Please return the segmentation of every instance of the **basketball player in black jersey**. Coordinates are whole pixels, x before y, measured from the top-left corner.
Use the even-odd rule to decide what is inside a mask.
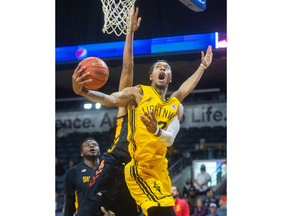
[[[141,212],[141,208],[137,206],[135,201],[130,194],[125,181],[124,172],[124,167],[131,159],[128,149],[127,132],[128,122],[127,109],[124,107],[118,109],[117,120],[117,126],[115,135],[114,144],[108,151],[103,154],[99,166],[95,169],[90,177],[90,181],[85,193],[84,198],[80,204],[77,216],[92,216],[97,215],[98,209],[101,208],[103,212],[111,212],[115,214],[115,216],[138,216]],[[142,18],[137,19],[138,13],[138,7],[135,12],[133,8],[131,31],[131,33],[126,35],[123,57],[123,67],[120,79],[119,88],[121,92],[124,88],[132,86],[133,78],[133,37],[134,33],[138,28]],[[79,64],[75,71],[79,71],[80,65]],[[85,80],[81,83],[84,84]],[[79,79],[83,79],[80,76]]]
[[[78,208],[79,204],[79,201],[81,201],[84,194],[86,188],[89,183],[89,179],[92,172],[99,164],[100,152],[99,146],[94,138],[89,137],[85,139],[81,145],[80,150],[81,156],[85,161],[81,163],[68,170],[65,175],[64,187],[65,195],[65,207],[64,216],[72,216],[77,213]],[[98,215],[103,215],[99,209]]]

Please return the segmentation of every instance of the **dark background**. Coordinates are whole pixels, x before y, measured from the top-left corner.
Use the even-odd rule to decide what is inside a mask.
[[[134,35],[134,39],[140,39],[160,37],[215,32],[226,32],[226,0],[207,0],[205,12],[194,12],[177,0],[137,0],[134,6],[139,7],[139,17],[142,17],[141,25]],[[102,4],[100,0],[56,0],[56,36],[56,47],[117,41],[125,41],[125,34],[118,37],[113,33],[107,34],[102,32],[104,21],[104,15],[102,11]],[[150,85],[148,71],[153,62],[159,59],[164,59],[168,61],[173,71],[173,81],[169,86],[168,91],[175,91],[199,66],[201,59],[201,54],[200,51],[188,52],[154,55],[134,56],[134,85],[139,84]],[[213,61],[209,69],[205,72],[196,89],[200,89],[219,88],[221,93],[226,94],[226,49],[213,49],[214,56]],[[56,63],[56,98],[58,101],[65,98],[75,98],[79,97],[72,91],[72,81],[71,77],[75,68],[79,62],[74,62]],[[117,91],[122,65],[122,57],[120,58],[111,58],[103,59],[108,65],[110,74],[107,83],[100,90],[108,94]],[[60,108],[60,103],[57,104],[55,109]]]
[[[142,17],[141,26],[135,34],[135,39],[139,39],[169,36],[173,36],[191,34],[217,32],[226,32],[226,0],[207,0],[206,10],[202,12],[194,12],[183,4],[178,0],[136,0],[135,6],[139,8],[139,17]],[[125,40],[125,34],[118,37],[114,34],[107,34],[102,33],[102,30],[104,22],[104,15],[102,11],[102,4],[100,0],[56,0],[56,47],[84,44],[97,43],[115,41],[121,41]]]

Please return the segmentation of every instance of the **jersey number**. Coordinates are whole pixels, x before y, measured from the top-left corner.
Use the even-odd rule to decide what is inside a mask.
[[[164,129],[166,127],[167,123],[168,122],[160,121],[158,123],[159,127],[161,125],[163,125],[159,128]]]

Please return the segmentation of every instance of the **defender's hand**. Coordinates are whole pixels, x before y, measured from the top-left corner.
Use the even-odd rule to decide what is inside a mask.
[[[81,76],[80,77],[81,72],[85,70],[86,67],[84,65],[84,67],[80,69],[81,65],[81,63],[80,62],[74,71],[73,75],[72,76],[72,82],[73,90],[76,94],[80,95],[81,94],[84,83],[87,83],[92,81],[92,79],[87,80],[83,81],[82,82],[83,78],[84,78],[90,74],[89,72],[87,73],[85,73]]]
[[[135,32],[139,27],[140,26],[141,18],[140,16],[138,19],[137,21],[138,14],[139,10],[139,8],[137,7],[135,12],[135,7],[133,7],[133,12],[131,18],[131,33]]]
[[[146,127],[148,131],[149,132],[153,134],[156,132],[157,128],[157,121],[155,117],[155,115],[154,115],[152,110],[150,110],[150,116],[145,110],[144,112],[145,118],[141,113],[140,116],[141,120]]]
[[[212,61],[213,56],[212,49],[212,48],[209,44],[207,51],[206,50],[206,54],[204,57],[204,53],[205,52],[201,51],[201,63],[207,68],[209,67]]]

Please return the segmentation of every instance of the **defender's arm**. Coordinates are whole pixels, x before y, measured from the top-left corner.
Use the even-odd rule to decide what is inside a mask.
[[[132,87],[133,83],[133,65],[134,67],[133,58],[133,44],[134,32],[139,28],[141,20],[139,17],[137,21],[137,18],[139,9],[137,8],[135,13],[135,9],[133,6],[133,12],[131,16],[131,32],[130,34],[126,34],[125,44],[123,54],[123,64],[119,85],[119,89],[117,90],[121,91],[125,88],[128,87]],[[122,107],[118,109],[117,117],[123,116],[127,113],[126,108],[126,107]]]
[[[141,20],[141,17],[137,18],[139,10],[137,6],[136,11],[135,11],[133,7],[133,13],[131,17],[132,22],[131,27],[131,32],[130,34],[126,34],[125,44],[123,54],[123,65],[119,86],[119,91],[121,91],[125,88],[128,87],[132,87],[133,83],[133,65],[134,67],[133,58],[133,44],[134,32],[139,28]]]

